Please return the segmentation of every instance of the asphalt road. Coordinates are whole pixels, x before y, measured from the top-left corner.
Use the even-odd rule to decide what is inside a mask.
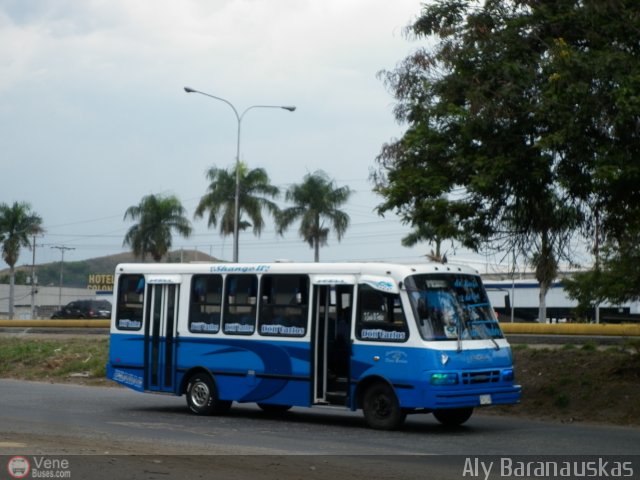
[[[477,413],[462,427],[446,428],[438,424],[431,415],[410,415],[403,430],[394,432],[381,432],[368,429],[360,412],[321,408],[315,409],[295,408],[280,418],[271,418],[252,404],[235,405],[228,415],[216,417],[198,417],[187,412],[184,397],[143,394],[120,388],[93,387],[8,380],[0,380],[0,436],[5,437],[25,435],[45,439],[59,437],[80,442],[85,450],[76,453],[95,453],[91,446],[95,444],[115,452],[140,453],[151,452],[185,454],[305,454],[408,455],[471,453],[481,455],[566,454],[570,455],[639,454],[640,428],[576,424],[562,424]]]
[[[464,427],[444,428],[429,415],[411,415],[402,431],[383,432],[368,430],[360,413],[331,409],[294,409],[281,418],[271,418],[253,405],[236,405],[228,415],[217,417],[198,417],[187,412],[184,397],[142,394],[120,388],[93,387],[8,380],[0,380],[0,455],[60,455],[73,458],[73,478],[188,478],[266,478],[270,479],[313,478],[461,478],[464,461],[470,456],[563,455],[631,455],[639,453],[640,428],[563,424],[476,413]],[[425,477],[425,467],[431,474]]]
[[[271,418],[252,404],[235,404],[229,415],[215,417],[198,417],[187,412],[184,397],[143,394],[120,388],[91,387],[10,380],[0,380],[0,430],[2,435],[11,433],[69,437],[86,440],[89,447],[92,439],[112,441],[114,448],[128,443],[134,453],[136,441],[142,446],[150,444],[160,451],[166,450],[183,454],[200,453],[340,454],[346,453],[372,455],[445,454],[464,452],[483,455],[504,454],[638,454],[640,445],[640,428],[563,424],[478,413],[463,427],[447,428],[440,426],[431,415],[410,415],[403,430],[395,432],[378,432],[366,428],[361,413],[327,408],[310,409],[295,408],[282,418]]]

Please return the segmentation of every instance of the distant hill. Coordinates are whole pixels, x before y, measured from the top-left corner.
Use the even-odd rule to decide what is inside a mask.
[[[121,263],[140,262],[131,252],[117,254],[78,261],[65,261],[63,268],[63,287],[87,288],[88,280],[90,275],[112,275],[117,264]],[[36,265],[36,275],[40,286],[58,286],[60,274],[60,262]],[[196,261],[207,262],[220,262],[220,260],[205,253],[194,250],[170,251],[166,263],[192,262]],[[31,265],[23,265],[16,268],[16,284],[27,284],[26,278],[31,274]],[[0,283],[8,283],[9,269],[0,270]],[[154,263],[150,259],[146,263]]]

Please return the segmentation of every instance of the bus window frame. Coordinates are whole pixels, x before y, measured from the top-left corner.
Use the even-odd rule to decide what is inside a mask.
[[[258,296],[260,279],[257,274],[231,273],[224,276],[223,295],[223,302],[221,324],[221,330],[225,335],[236,336],[250,336],[255,334],[257,330],[258,314]],[[253,278],[255,282],[255,291],[253,296],[247,294],[247,303],[231,303],[229,300],[231,296],[229,291],[231,280],[241,277],[248,278]],[[243,308],[250,307],[249,314],[241,318],[241,321],[229,321],[229,316],[239,317],[245,312],[237,312],[231,313],[230,309],[232,306],[236,308]],[[227,325],[234,325],[237,331],[227,330]],[[252,330],[243,331],[246,325],[252,325]],[[245,317],[252,323],[243,323]],[[233,298],[238,298],[237,289]]]
[[[276,273],[274,274],[264,274],[260,276],[258,288],[259,293],[258,298],[257,327],[257,331],[260,336],[267,337],[291,337],[298,338],[305,337],[309,329],[309,308],[311,281],[308,274],[294,273],[281,274]],[[274,301],[267,303],[266,300],[278,296],[278,292],[266,294],[264,290],[267,286],[267,281],[275,278],[293,278],[297,279],[297,285],[302,286],[302,280],[304,280],[304,291],[296,292],[286,292],[287,296],[290,300],[285,303]],[[280,318],[284,320],[281,322],[265,321],[265,309],[273,309],[270,319],[276,318],[275,309],[280,309],[284,310],[284,314]],[[276,326],[280,327],[277,332],[264,332],[263,326]],[[283,324],[288,318],[299,318],[297,324],[289,325]],[[287,315],[287,313],[292,313],[293,310],[299,310],[299,315]],[[291,329],[301,329],[301,332],[292,331]],[[301,299],[296,298],[299,294]]]
[[[225,276],[221,274],[208,273],[204,274],[196,274],[192,275],[189,288],[189,306],[187,322],[188,331],[195,334],[212,335],[218,334],[222,331],[222,327],[224,306],[224,288]],[[216,292],[211,292],[207,289],[210,279],[215,279],[220,281],[219,303],[207,301],[207,296],[216,294]],[[196,286],[195,282],[202,279],[206,280],[205,281],[204,301],[195,301],[196,292],[195,291]],[[211,322],[200,321],[196,322],[193,317],[197,313],[204,315],[218,315],[217,321]],[[209,330],[204,327],[200,330],[192,328],[194,324],[213,325],[218,327],[214,330]],[[195,312],[196,308],[202,309],[213,308],[212,312]]]
[[[138,332],[142,330],[144,324],[146,283],[145,275],[140,273],[126,273],[118,276],[117,292],[114,321],[116,329],[123,332]],[[123,305],[130,310],[139,310],[140,315],[132,319],[128,318],[120,318],[123,310]],[[133,282],[137,284],[135,289],[123,290],[123,282],[131,277],[138,279]],[[139,322],[137,326],[123,326],[120,321]],[[128,301],[128,299],[123,297],[129,294],[138,296],[137,301]],[[142,291],[138,292],[142,280]]]
[[[359,282],[357,286],[357,305],[353,330],[353,338],[361,342],[381,342],[391,344],[397,344],[409,342],[410,337],[410,332],[409,319],[405,310],[400,294],[392,291],[379,290],[368,283]],[[384,299],[384,304],[387,308],[392,307],[383,314],[387,317],[380,320],[363,321],[363,289],[367,289],[366,294],[372,293],[376,293]],[[395,318],[397,314],[396,310],[399,307],[402,318],[402,329],[394,328],[396,324]],[[371,336],[362,335],[362,331],[371,331]]]

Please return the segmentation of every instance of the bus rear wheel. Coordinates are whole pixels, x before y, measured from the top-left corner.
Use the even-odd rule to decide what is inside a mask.
[[[473,412],[473,407],[468,408],[446,409],[441,409],[433,411],[434,417],[442,424],[446,426],[457,426],[461,425],[467,421],[471,416]]]
[[[393,430],[399,428],[403,423],[406,417],[406,413],[400,408],[398,400],[392,388],[388,385],[384,383],[375,383],[367,388],[364,394],[363,401],[363,412],[367,423],[371,428],[381,430]]]
[[[217,389],[213,380],[208,374],[198,373],[190,377],[186,392],[187,403],[189,410],[193,413],[200,415],[209,415],[226,413],[231,408],[232,401],[224,401],[219,399]]]

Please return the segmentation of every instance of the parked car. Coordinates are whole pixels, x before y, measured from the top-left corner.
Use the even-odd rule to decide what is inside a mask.
[[[56,311],[51,317],[53,319],[107,319],[111,317],[111,303],[105,300],[77,300],[69,303],[60,310]]]

